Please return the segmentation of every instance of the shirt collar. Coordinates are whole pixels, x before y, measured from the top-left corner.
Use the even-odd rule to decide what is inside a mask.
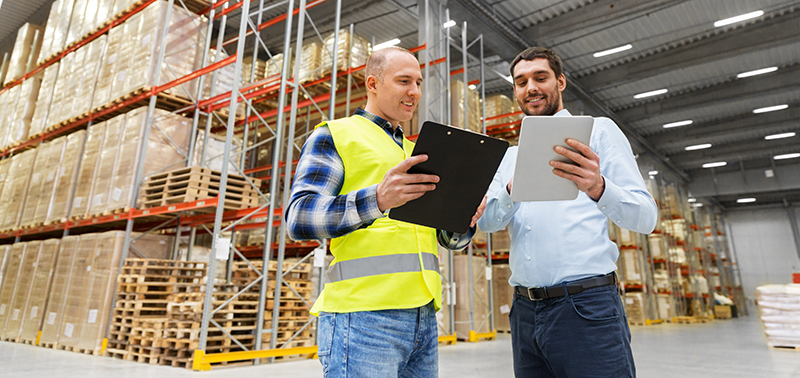
[[[553,115],[556,116],[571,116],[571,113],[565,108]]]
[[[397,142],[402,145],[403,133],[402,127],[398,124],[396,129],[394,129],[392,124],[388,121],[359,107],[355,110],[354,115],[361,116],[371,121],[386,131]]]

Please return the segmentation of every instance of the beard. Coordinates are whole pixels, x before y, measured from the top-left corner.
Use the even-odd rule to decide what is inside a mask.
[[[528,116],[551,116],[555,114],[559,111],[559,107],[561,102],[561,94],[556,90],[553,96],[546,94],[544,98],[544,102],[541,106],[536,109],[530,109],[527,105],[526,107],[526,102],[521,100],[517,97],[518,104],[521,110]],[[525,100],[528,99],[527,95]]]

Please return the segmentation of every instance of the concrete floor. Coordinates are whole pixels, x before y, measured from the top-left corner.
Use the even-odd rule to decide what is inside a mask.
[[[715,321],[710,323],[686,325],[668,324],[632,327],[633,349],[639,377],[670,377],[779,378],[800,377],[800,350],[773,349],[767,346],[760,321],[755,315],[745,318]],[[124,378],[166,377],[220,377],[235,374],[237,378],[289,377],[294,378],[321,377],[321,368],[317,360],[287,362],[267,365],[226,368],[199,373],[177,368],[147,365],[5,342],[0,342],[0,378],[27,377]],[[512,377],[511,344],[509,335],[501,334],[494,342],[464,343],[440,348],[440,377]]]

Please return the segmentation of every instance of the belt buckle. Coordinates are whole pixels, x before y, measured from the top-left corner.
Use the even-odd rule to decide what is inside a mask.
[[[538,287],[528,287],[527,290],[528,296],[531,301],[538,301],[544,299],[542,298],[534,298],[533,294],[533,290],[538,289],[540,288]]]

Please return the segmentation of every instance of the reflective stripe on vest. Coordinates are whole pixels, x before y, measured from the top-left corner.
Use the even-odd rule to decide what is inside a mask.
[[[330,267],[327,273],[327,282],[332,283],[351,279],[384,274],[411,272],[417,272],[421,271],[418,254],[395,254],[393,255],[374,256],[338,262]],[[440,272],[439,267],[438,258],[434,254],[428,253],[422,253],[422,258],[424,269]]]

